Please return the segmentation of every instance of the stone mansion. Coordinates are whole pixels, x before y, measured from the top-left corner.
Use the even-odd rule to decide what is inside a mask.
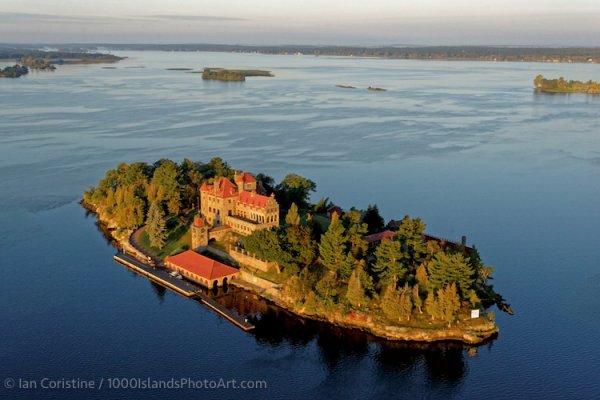
[[[212,228],[207,230],[212,238],[211,231],[221,231],[230,229],[238,234],[247,235],[259,229],[265,229],[279,226],[279,206],[273,195],[267,196],[256,193],[257,181],[249,172],[235,173],[234,182],[224,177],[217,178],[211,186],[204,182],[200,188],[200,207],[201,213],[205,220]],[[196,220],[194,225],[205,224]]]

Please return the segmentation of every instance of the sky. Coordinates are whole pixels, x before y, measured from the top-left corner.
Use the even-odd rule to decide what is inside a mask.
[[[479,45],[600,46],[600,0],[299,0],[52,0],[0,0],[0,43],[205,43],[261,45],[268,44],[366,45]]]

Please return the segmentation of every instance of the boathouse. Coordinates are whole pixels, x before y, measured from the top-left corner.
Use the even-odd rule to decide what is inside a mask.
[[[186,278],[208,288],[219,287],[231,281],[231,279],[238,277],[240,270],[224,264],[191,250],[172,256],[168,256],[165,260],[165,266],[169,269],[176,271]]]

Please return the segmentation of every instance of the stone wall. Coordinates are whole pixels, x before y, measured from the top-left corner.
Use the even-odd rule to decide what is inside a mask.
[[[232,247],[229,252],[229,255],[235,259],[239,264],[253,268],[265,272],[269,272],[269,269],[274,269],[278,272],[280,272],[280,268],[278,264],[274,262],[270,262],[259,259],[242,249]]]
[[[262,289],[267,293],[273,295],[271,296],[280,297],[281,295],[281,285],[278,284],[257,276],[246,270],[240,270],[239,279]]]

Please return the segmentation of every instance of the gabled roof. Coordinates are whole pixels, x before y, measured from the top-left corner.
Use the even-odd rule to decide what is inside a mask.
[[[241,180],[244,184],[249,183],[254,183],[257,181],[256,180],[251,174],[247,172],[244,172],[240,174],[235,176],[235,180]]]
[[[272,197],[261,195],[254,192],[242,191],[239,195],[239,202],[245,204],[261,208],[265,208],[268,204]]]
[[[237,273],[238,269],[226,265],[191,250],[172,256],[168,257],[164,260],[205,279],[217,279]]]
[[[392,238],[395,234],[395,232],[391,231],[387,231],[381,232],[365,236],[364,239],[369,243],[375,243],[380,242],[384,240]]]
[[[224,198],[233,197],[237,195],[237,189],[235,185],[228,179],[224,177],[220,177],[214,185],[210,185],[203,183],[200,189],[201,192],[208,192],[217,196],[217,197]]]
[[[196,227],[200,227],[204,226],[204,222],[203,218],[198,215],[196,215],[194,219],[194,224]]]

